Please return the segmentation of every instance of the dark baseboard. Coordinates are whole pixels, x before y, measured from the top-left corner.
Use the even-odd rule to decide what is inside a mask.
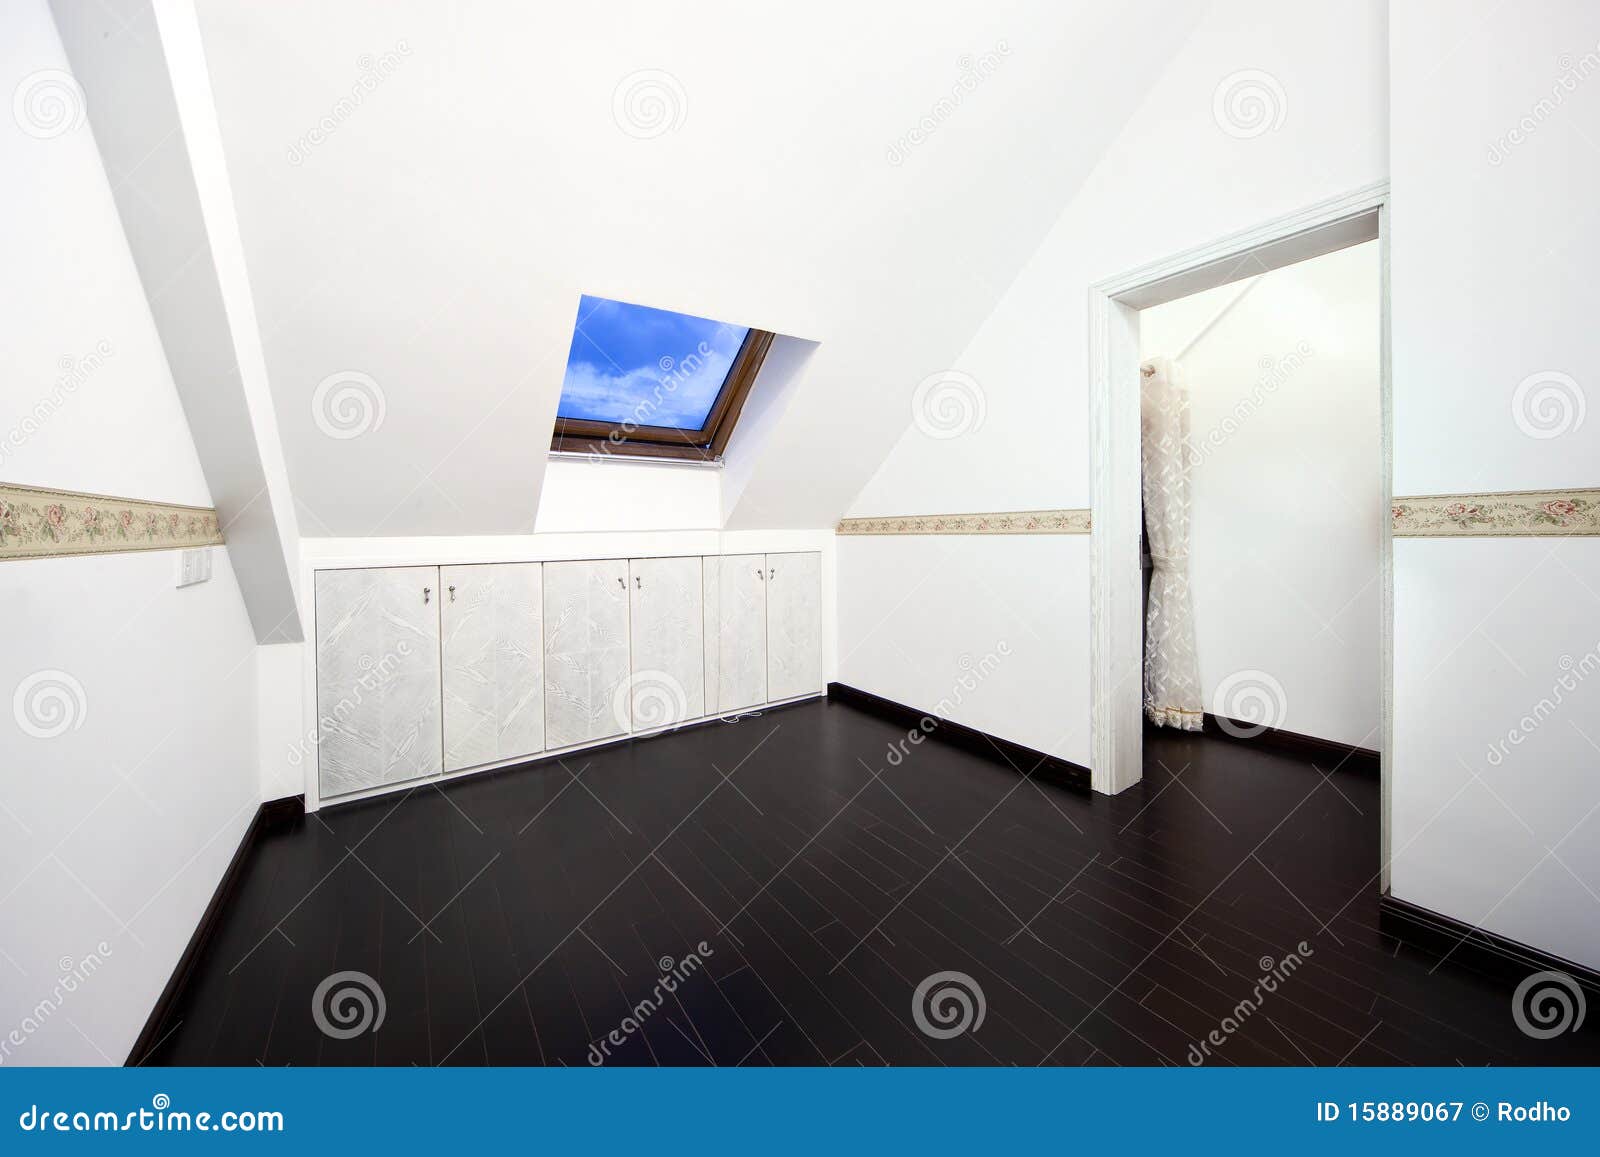
[[[303,819],[305,815],[305,798],[303,794],[271,800],[262,804],[258,813],[267,829],[290,825]]]
[[[901,703],[835,681],[828,684],[828,698],[847,704],[912,730],[920,730],[926,735],[967,751],[1006,764],[1016,771],[1081,792],[1090,791],[1090,771],[1086,767],[927,713]]]
[[[1447,964],[1467,968],[1513,986],[1535,972],[1554,971],[1569,975],[1592,994],[1600,995],[1600,971],[1582,965],[1385,894],[1379,902],[1379,925],[1381,932],[1428,954],[1446,959]]]
[[[266,802],[260,805],[238,846],[165,987],[159,997],[125,1062],[126,1066],[135,1067],[145,1062],[171,1029],[169,1021],[200,958],[217,930],[222,912],[238,888],[245,864],[265,833],[275,828],[292,824],[304,817],[304,796],[293,796]]]
[[[1355,771],[1375,777],[1379,775],[1381,759],[1378,751],[1271,727],[1267,727],[1247,738],[1232,734],[1223,728],[1223,721],[1241,731],[1252,731],[1261,725],[1220,717],[1208,712],[1204,716],[1204,732],[1234,742],[1253,744],[1328,764],[1327,770]]]

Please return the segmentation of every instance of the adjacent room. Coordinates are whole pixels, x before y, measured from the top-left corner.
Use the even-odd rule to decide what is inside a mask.
[[[13,709],[0,728],[0,1067],[635,1066],[1562,1066],[1599,1064],[1600,737],[1600,347],[1591,264],[1600,242],[1600,15],[1590,3],[965,2],[779,8],[666,2],[558,7],[471,0],[13,0],[4,7],[0,310],[0,689]]]

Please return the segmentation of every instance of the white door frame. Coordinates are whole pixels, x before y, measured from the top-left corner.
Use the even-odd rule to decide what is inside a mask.
[[[1139,545],[1141,511],[1138,310],[1375,238],[1380,245],[1380,365],[1382,462],[1381,561],[1381,694],[1382,860],[1387,878],[1393,687],[1392,536],[1392,408],[1390,364],[1389,185],[1384,180],[1098,283],[1089,290],[1089,332],[1091,511],[1091,780],[1094,790],[1115,795],[1142,779],[1142,598]]]

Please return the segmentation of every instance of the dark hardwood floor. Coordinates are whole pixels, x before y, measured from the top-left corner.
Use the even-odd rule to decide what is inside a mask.
[[[604,1041],[606,1064],[984,1064],[1253,1065],[1595,1063],[1600,1056],[1594,1031],[1535,1041],[1515,1027],[1508,988],[1401,946],[1377,932],[1378,790],[1376,778],[1202,735],[1149,736],[1145,782],[1114,800],[1037,784],[1000,763],[930,741],[901,749],[905,731],[840,703],[817,702],[322,812],[270,835],[257,852],[152,1057],[152,1064],[589,1064]],[[982,992],[982,1022],[945,1039],[921,1030],[912,997],[926,977],[964,972]],[[355,1001],[335,1002],[346,1022],[313,1007],[319,984],[345,971],[367,974],[382,991],[381,1027],[335,1036],[367,1019]],[[950,998],[933,1007],[959,1016]]]

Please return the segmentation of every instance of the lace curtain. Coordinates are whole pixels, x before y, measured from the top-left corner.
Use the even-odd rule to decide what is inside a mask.
[[[1203,719],[1188,567],[1190,508],[1189,393],[1180,368],[1173,360],[1160,356],[1141,365],[1142,484],[1146,535],[1152,569],[1147,605],[1144,671],[1144,701],[1146,716],[1156,725],[1200,731]]]

